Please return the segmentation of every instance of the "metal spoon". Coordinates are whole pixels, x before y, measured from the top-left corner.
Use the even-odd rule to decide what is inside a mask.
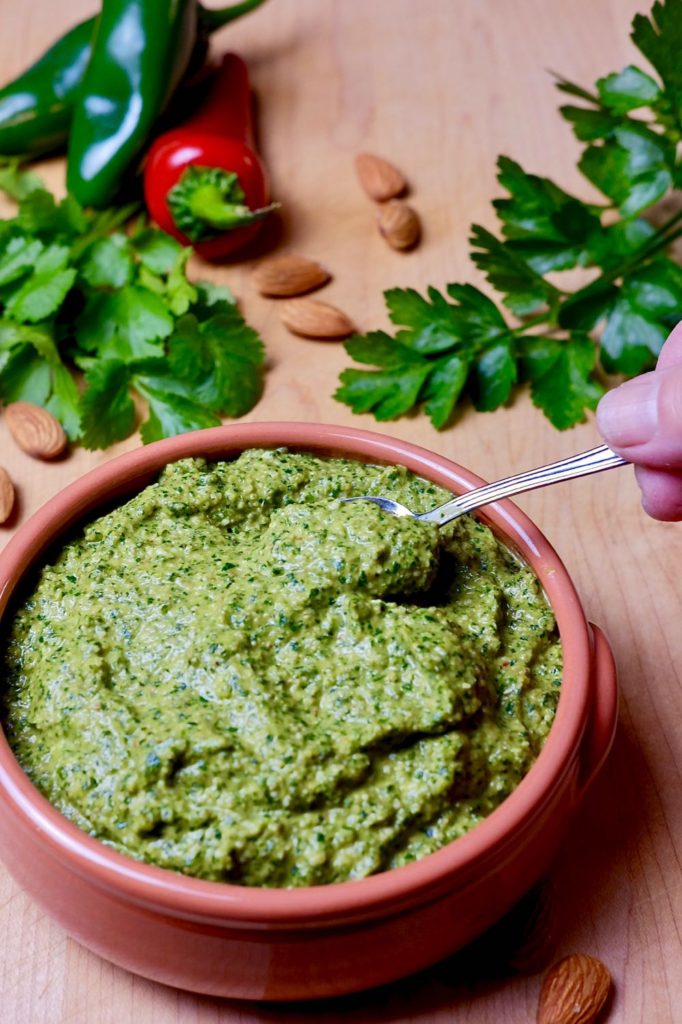
[[[470,511],[512,495],[545,486],[576,477],[588,475],[611,468],[628,464],[626,460],[615,453],[605,444],[590,450],[553,463],[482,486],[457,497],[425,513],[417,514],[398,502],[384,497],[367,495],[341,499],[345,501],[369,501],[378,505],[384,510],[399,517],[410,517],[443,525]]]

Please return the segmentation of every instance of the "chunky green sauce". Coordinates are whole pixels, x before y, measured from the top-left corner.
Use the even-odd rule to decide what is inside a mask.
[[[340,503],[339,496],[378,492],[422,511],[446,499],[443,491],[402,469],[253,449],[232,463],[178,462],[130,502],[85,527],[42,572],[32,594],[18,610],[5,636],[6,717],[11,743],[24,769],[47,798],[81,828],[131,856],[202,878],[252,885],[290,887],[358,878],[420,858],[463,834],[490,813],[527,774],[550,728],[560,690],[561,652],[552,614],[534,575],[505,549],[485,526],[466,516],[440,531],[427,523],[388,516],[370,503]]]

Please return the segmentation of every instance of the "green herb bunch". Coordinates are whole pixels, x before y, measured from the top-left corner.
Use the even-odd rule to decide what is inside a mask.
[[[528,173],[508,157],[500,157],[498,179],[508,195],[493,202],[501,225],[499,236],[478,225],[471,226],[471,258],[502,298],[497,303],[471,284],[449,284],[445,295],[430,287],[425,297],[412,289],[392,289],[384,293],[390,319],[400,329],[392,336],[382,330],[349,339],[345,349],[358,362],[378,369],[345,369],[335,397],[359,413],[372,412],[377,420],[391,420],[421,405],[437,429],[446,426],[461,396],[468,392],[477,410],[490,411],[507,401],[516,384],[529,381],[533,401],[559,430],[583,420],[604,391],[603,374],[633,375],[652,367],[669,330],[682,315],[682,268],[665,253],[682,232],[682,210],[673,213],[657,228],[641,215],[682,187],[682,0],[655,2],[649,17],[636,15],[630,38],[657,72],[657,78],[633,65],[598,80],[593,93],[561,78],[556,87],[576,101],[559,109],[585,147],[578,165],[581,172],[608,200],[602,204],[584,202],[547,179]],[[578,267],[596,270],[589,284],[571,292],[560,285],[560,273]]]
[[[136,211],[132,206],[94,212],[85,210],[69,195],[58,204],[39,178],[10,161],[0,171],[0,189],[19,202],[17,216],[0,222],[0,400],[5,403],[24,400],[46,407],[60,420],[69,436],[90,448],[103,448],[132,434],[137,424],[135,393],[146,400],[148,412],[140,433],[145,442],[220,423],[220,415],[239,416],[248,411],[260,397],[264,356],[261,340],[244,321],[229,291],[204,282],[190,283],[185,271],[190,252],[166,234],[139,222],[129,233],[119,230]],[[77,383],[77,371],[83,371],[82,388]]]

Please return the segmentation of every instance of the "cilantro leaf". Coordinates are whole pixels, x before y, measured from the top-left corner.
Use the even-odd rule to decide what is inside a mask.
[[[89,449],[104,448],[127,437],[134,429],[136,416],[134,403],[129,392],[131,377],[130,369],[124,362],[114,359],[105,359],[93,363],[85,375],[86,388],[81,398],[80,405],[82,421],[83,443]]]
[[[174,323],[173,317],[160,297],[147,289],[131,284],[111,292],[92,292],[81,315],[77,318],[76,325],[78,345],[83,351],[98,353],[116,335],[120,335],[129,346],[131,357],[137,358],[149,355],[158,355],[161,350],[161,341],[171,333]]]
[[[133,270],[133,260],[129,241],[126,235],[116,232],[109,236],[96,240],[87,251],[79,267],[80,276],[93,288],[119,288],[131,282]]]
[[[75,381],[60,356],[51,326],[39,324],[35,326],[20,324],[6,319],[0,321],[0,354],[4,348],[17,357],[0,359],[0,389],[6,401],[16,400],[39,401],[61,421],[70,438],[77,439],[80,429],[79,394]]]
[[[142,378],[136,378],[136,387],[142,396],[146,398],[149,404],[149,416],[140,429],[143,442],[147,443],[186,432],[219,425],[221,421],[217,415],[199,404],[184,396],[162,388]]]
[[[0,256],[0,287],[11,283],[28,273],[33,267],[38,256],[44,250],[41,240],[29,238],[23,235],[17,235],[9,240]]]
[[[143,266],[155,274],[161,275],[169,273],[176,263],[183,250],[183,246],[171,236],[155,228],[147,227],[133,235],[131,242]]]
[[[136,212],[137,204],[98,211],[84,210],[70,195],[58,202],[36,177],[19,170],[19,161],[0,161],[0,183],[20,201],[17,216],[0,221],[0,397],[5,401],[26,400],[50,409],[73,439],[81,435],[88,448],[103,447],[125,437],[135,429],[135,390],[149,402],[149,417],[142,432],[145,440],[218,423],[220,415],[240,416],[253,406],[261,394],[264,357],[263,343],[243,319],[229,289],[204,282],[193,284],[186,274],[191,251],[157,229],[139,225],[131,234],[116,230]],[[84,370],[84,390],[81,396],[73,368]]]
[[[52,194],[45,188],[33,190],[21,200],[16,221],[19,227],[28,234],[44,237],[49,241],[62,240],[70,240],[87,229],[88,220],[81,206],[70,194],[57,204]]]
[[[182,249],[168,273],[166,289],[166,299],[171,312],[176,316],[182,316],[199,297],[196,287],[186,278],[186,266],[191,254],[191,249]]]
[[[262,385],[263,346],[255,332],[245,323],[236,307],[229,307],[229,313],[220,312],[201,325],[194,314],[188,314],[179,320],[175,331],[169,342],[169,374],[190,385],[193,396],[207,408],[217,413],[234,417],[242,415],[251,409],[260,396]]]
[[[59,309],[76,278],[76,269],[67,266],[69,252],[67,248],[59,245],[51,245],[43,250],[36,258],[32,275],[6,300],[6,312],[20,323],[35,323],[52,315]]]
[[[22,168],[20,159],[3,157],[0,161],[0,191],[10,198],[18,201],[23,199],[34,191],[45,187],[41,178],[33,172]]]
[[[17,401],[24,401],[39,405],[45,405],[49,397],[51,389],[50,370],[48,363],[30,344],[25,343],[17,346],[10,353],[2,368],[0,375],[0,398],[7,404]]]
[[[61,422],[68,437],[72,440],[79,439],[81,431],[81,404],[80,395],[74,378],[64,363],[60,360],[51,366],[52,392],[46,404],[46,408]]]

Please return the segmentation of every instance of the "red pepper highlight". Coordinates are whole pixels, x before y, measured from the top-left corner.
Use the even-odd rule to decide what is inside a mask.
[[[185,245],[192,245],[199,255],[209,260],[218,259],[234,252],[251,240],[259,230],[263,219],[275,207],[268,204],[269,192],[266,172],[253,147],[249,83],[246,65],[236,54],[226,54],[214,75],[206,98],[194,115],[181,126],[160,136],[149,149],[144,171],[144,191],[148,212],[157,225]]]

